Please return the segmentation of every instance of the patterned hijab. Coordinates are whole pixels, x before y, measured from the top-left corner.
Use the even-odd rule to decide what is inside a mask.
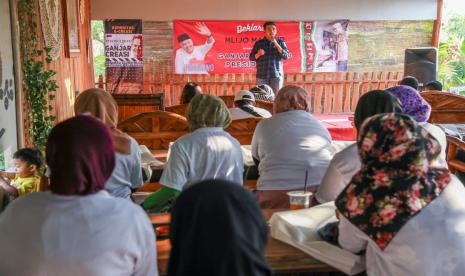
[[[287,85],[279,90],[274,103],[274,114],[295,110],[303,110],[310,113],[311,111],[311,98],[309,94],[302,88],[298,86],[292,85]]]
[[[228,109],[223,100],[222,101],[219,97],[208,94],[196,94],[192,99],[188,106],[186,114],[187,120],[189,126],[191,131],[193,131],[199,128],[208,127],[219,127],[226,128],[231,122],[231,117]]]
[[[61,195],[80,195],[80,196],[92,194],[104,189],[106,181],[111,175],[115,165],[115,152],[114,145],[110,129],[99,120],[91,116],[81,115],[77,116],[57,124],[52,130],[48,138],[46,148],[46,159],[51,172],[50,179],[50,188],[53,193]]]
[[[447,169],[432,167],[432,162],[440,155],[440,145],[428,132],[408,116],[402,114],[388,113],[373,116],[365,121],[362,125],[358,140],[358,146],[359,154],[362,165],[360,171],[355,174],[351,181],[336,199],[336,205],[341,214],[369,237],[383,250],[387,247],[390,242],[405,224],[436,198],[451,180],[451,175]]]
[[[269,85],[265,84],[260,84],[262,85],[258,85],[250,89],[250,92],[252,92],[257,100],[262,100],[272,102],[275,100],[275,96],[273,90]]]
[[[403,113],[413,117],[417,122],[425,122],[429,119],[431,112],[431,107],[421,96],[418,91],[413,88],[409,86],[403,85],[393,87],[386,89],[397,97],[400,101],[402,106]]]
[[[95,88],[91,88],[80,93],[75,102],[74,106],[75,114],[77,115],[88,112],[106,124],[111,129],[116,151],[123,154],[131,154],[131,144],[129,136],[117,128],[118,118],[118,110],[117,105],[111,94],[101,89]]]
[[[265,276],[273,275],[264,257],[267,240],[268,227],[258,204],[253,194],[237,184],[222,180],[207,180],[194,185],[183,192],[176,201],[171,215],[170,238],[172,248],[170,254],[168,269],[168,276],[189,275],[201,275],[230,276],[243,275]]]

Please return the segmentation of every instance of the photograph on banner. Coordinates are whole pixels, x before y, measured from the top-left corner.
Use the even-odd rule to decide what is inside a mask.
[[[255,61],[250,61],[249,56],[255,42],[264,37],[263,27],[264,21],[205,21],[183,20],[175,20],[173,24],[174,34],[174,48],[175,74],[204,74],[227,73],[255,73]],[[291,73],[301,72],[302,68],[300,22],[276,22],[277,30],[277,37],[285,42],[292,57],[284,61],[284,71]]]
[[[143,79],[143,55],[142,48],[143,44],[142,35],[142,20],[105,20],[104,26],[105,28],[105,59],[107,90],[117,93],[136,93],[142,91]]]
[[[348,30],[349,20],[339,20],[337,21],[316,21],[314,25],[313,38],[314,42],[316,45],[316,56],[313,67],[315,72],[336,72],[347,71],[348,59]]]

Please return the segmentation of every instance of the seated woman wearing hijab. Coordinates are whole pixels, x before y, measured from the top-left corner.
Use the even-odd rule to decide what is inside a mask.
[[[202,92],[202,90],[200,86],[196,83],[192,82],[188,82],[183,88],[181,96],[181,104],[188,104],[192,99],[195,95],[203,93]]]
[[[401,85],[393,87],[386,89],[397,97],[400,101],[402,107],[403,113],[413,117],[415,121],[419,123],[419,125],[426,129],[439,143],[441,147],[440,157],[437,161],[441,166],[448,167],[446,160],[446,155],[447,141],[446,136],[443,130],[439,127],[429,123],[426,121],[429,119],[431,112],[431,106],[423,99],[418,91],[409,86],[405,85]]]
[[[440,146],[436,139],[410,117],[402,114],[389,113],[374,116],[366,120],[362,126],[358,141],[358,148],[362,166],[335,201],[340,218],[338,242],[344,248],[355,253],[365,250],[367,274],[380,276],[387,275],[462,275],[465,270],[465,260],[463,225],[465,218],[465,189],[458,179],[445,168],[433,166],[440,153]]]
[[[273,90],[269,85],[265,84],[260,84],[250,89],[251,90],[249,91],[253,93],[256,100],[268,101],[269,102],[274,102],[275,98],[275,96]]]
[[[360,168],[360,161],[358,155],[357,146],[356,142],[334,155],[331,161],[320,185],[315,195],[316,200],[320,203],[334,201],[339,194],[349,182],[352,177]],[[358,132],[362,124],[365,119],[374,115],[382,113],[403,113],[399,101],[395,96],[388,92],[383,90],[376,90],[365,93],[359,100],[354,115],[354,123]]]
[[[104,189],[105,183],[110,176],[115,165],[115,152],[113,135],[109,128],[93,117],[80,115],[60,123],[53,128],[49,136],[46,147],[47,162],[50,169],[50,191],[30,194],[13,201],[0,217],[0,275],[141,275],[158,275],[155,246],[155,238],[153,228],[145,212],[138,206],[124,199],[112,197]]]
[[[84,91],[80,93],[75,102],[74,109],[76,115],[85,113],[89,113],[93,116],[99,119],[111,129],[116,152],[116,163],[115,168],[105,187],[105,188],[112,196],[130,199],[132,191],[143,185],[141,163],[141,157],[138,148],[138,143],[130,136],[117,129],[118,117],[117,105],[110,93],[100,89],[93,88]]]
[[[264,257],[268,233],[268,226],[252,193],[239,186],[223,180],[208,180],[197,184],[183,192],[176,201],[171,217],[170,234],[170,239],[172,247],[169,260],[168,271],[168,276],[195,275],[209,275],[224,276],[251,275],[258,276],[273,275]]]
[[[279,92],[274,103],[275,116],[262,120],[256,127],[252,141],[252,155],[257,165],[259,173],[256,195],[262,208],[289,208],[289,199],[286,193],[291,190],[302,189],[304,186],[306,171],[308,171],[308,184],[311,190],[316,190],[316,186],[319,185],[332,156],[331,137],[327,129],[310,114],[310,97],[305,90],[300,87],[290,85],[282,88]]]
[[[249,91],[245,90],[240,90],[235,96],[234,101],[235,107],[229,109],[231,116],[232,120],[242,119],[247,118],[256,118],[254,117],[263,118],[268,118],[272,116],[272,115],[268,110],[256,107],[255,104],[255,99],[254,94]]]
[[[175,141],[170,148],[170,154],[160,180],[161,188],[144,200],[142,205],[145,210],[159,211],[171,199],[179,195],[182,190],[197,182],[207,179],[222,179],[230,181],[239,185],[243,185],[243,162],[242,151],[239,142],[224,130],[231,122],[230,114],[224,102],[218,97],[207,94],[198,94],[192,100],[188,107],[187,114],[187,119],[191,132]]]

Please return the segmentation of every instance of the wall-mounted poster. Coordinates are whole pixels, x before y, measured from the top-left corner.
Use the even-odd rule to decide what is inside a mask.
[[[10,9],[8,0],[0,0],[0,169],[2,169],[6,166],[12,166],[12,155],[17,149],[17,129],[16,110],[15,97],[13,57],[10,17]]]
[[[107,90],[116,93],[138,93],[142,91],[143,77],[143,65],[142,38],[142,20],[105,20],[105,46],[106,68],[106,74]]]
[[[174,34],[174,70],[176,74],[251,73],[255,73],[255,62],[248,58],[255,42],[264,37],[263,28],[264,21],[209,21],[177,20],[173,22]],[[349,20],[339,20],[336,21],[276,22],[277,32],[277,38],[284,41],[290,53],[290,58],[284,61],[284,72],[289,73],[299,73],[319,71],[335,72],[347,70],[348,44],[347,28]]]
[[[341,20],[339,21],[319,21],[315,22],[315,31],[313,36],[316,46],[317,58],[314,63],[314,71],[321,72],[330,72],[347,71],[348,57],[348,34],[347,29],[349,21],[345,20]]]

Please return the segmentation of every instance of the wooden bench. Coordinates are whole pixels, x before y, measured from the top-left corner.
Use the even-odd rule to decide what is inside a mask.
[[[177,114],[185,117],[186,115],[188,104],[178,104],[180,105],[176,105],[170,106],[165,108],[165,111]]]
[[[233,122],[224,130],[226,131],[232,136],[238,140],[241,145],[250,145],[252,141],[253,134],[255,130],[256,126],[263,118],[259,118],[253,117],[251,118],[247,118],[235,120],[231,121]]]
[[[431,115],[429,121],[431,123],[465,123],[465,97],[452,93],[446,92],[431,91],[419,93],[431,106],[432,110]]]
[[[453,93],[438,91],[425,91],[420,94],[431,106],[432,110],[429,122],[439,124],[465,124],[465,97]],[[457,159],[458,150],[465,151],[465,142],[457,138],[451,136],[447,136],[447,145],[446,158],[449,168],[453,172],[459,171],[461,172],[465,172],[465,162]]]
[[[116,102],[118,106],[118,119],[120,122],[132,116],[139,114],[143,112],[148,112],[158,110],[165,110],[164,97],[164,93],[140,94],[113,94],[112,95]]]
[[[189,129],[186,118],[180,115],[169,112],[159,111],[153,111],[151,112],[145,112],[129,118],[119,123],[118,128],[133,137],[140,144],[146,145],[150,149],[152,150],[169,149],[169,143],[174,141],[178,138],[188,133]]]

